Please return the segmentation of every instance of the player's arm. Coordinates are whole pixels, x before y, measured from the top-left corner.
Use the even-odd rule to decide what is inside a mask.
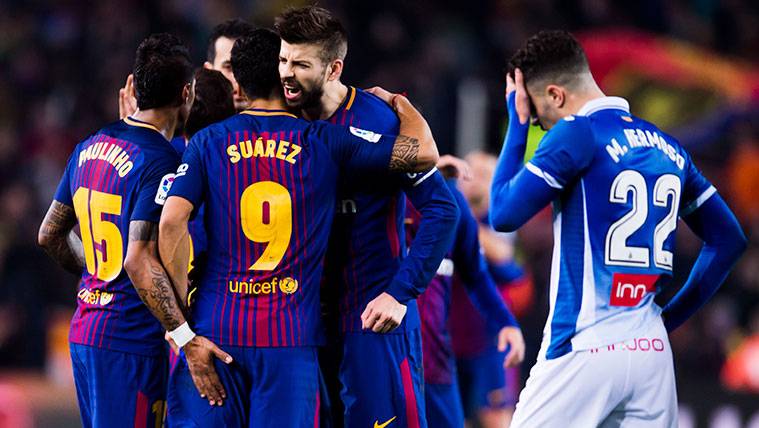
[[[525,345],[521,330],[516,320],[505,304],[488,269],[485,260],[480,250],[480,245],[478,235],[478,225],[472,214],[464,197],[456,187],[453,181],[448,181],[449,187],[457,202],[461,213],[456,233],[456,238],[453,248],[452,258],[457,271],[472,302],[487,321],[489,331],[498,336],[498,351],[505,351],[508,345],[511,349],[503,362],[506,367],[516,366],[524,360]]]
[[[426,289],[453,240],[459,213],[458,207],[441,174],[434,168],[426,173],[419,173],[413,178],[404,177],[409,181],[404,189],[408,198],[421,215],[421,219],[418,230],[406,257],[402,259],[401,264],[385,291],[368,304],[361,316],[363,328],[378,332],[386,332],[398,327],[405,315],[407,302],[416,298]]]
[[[38,242],[44,249],[48,255],[69,272],[80,275],[85,265],[84,252],[81,240],[73,231],[77,218],[73,208],[56,200],[53,200],[43,220],[38,233]]]
[[[516,84],[509,78],[507,105],[509,113],[509,126],[500,157],[498,161],[491,186],[490,221],[495,230],[509,232],[516,230],[558,196],[564,184],[576,177],[592,160],[593,153],[588,125],[584,118],[576,117],[560,121],[544,138],[533,159],[522,167],[525,150],[528,125],[527,116],[523,113],[526,109],[526,92],[521,81],[521,73],[516,72],[517,80]]]
[[[180,307],[168,276],[159,258],[157,242],[158,224],[150,221],[132,220],[129,226],[129,239],[126,256],[124,260],[124,268],[143,302],[167,331],[173,331],[186,322],[184,315]]]
[[[694,211],[685,215],[683,219],[692,231],[703,240],[703,246],[687,280],[681,289],[664,308],[662,316],[667,330],[672,331],[682,324],[710,299],[722,283],[747,246],[747,240],[736,218],[719,194],[714,193]]]
[[[73,163],[77,160],[75,155],[79,151],[75,149],[68,161],[66,168],[57,189],[53,200],[43,220],[38,233],[38,242],[44,249],[48,255],[69,272],[80,275],[85,266],[85,257],[81,239],[73,231],[77,221],[72,198],[69,179]]]
[[[397,172],[420,172],[428,170],[434,166],[440,157],[430,128],[423,116],[411,103],[405,96],[398,94],[393,94],[379,87],[374,87],[366,91],[377,96],[390,105],[396,113],[400,122],[399,134],[395,139],[389,165],[389,170]]]
[[[182,302],[186,301],[188,280],[187,269],[189,262],[189,234],[187,225],[195,206],[199,206],[203,196],[203,186],[204,174],[199,149],[199,140],[194,136],[184,154],[182,163],[179,167],[160,216],[158,239],[158,254]],[[216,404],[221,405],[226,397],[226,392],[214,368],[214,358],[218,358],[228,364],[232,363],[232,357],[206,338],[195,334],[186,321],[174,330],[168,332],[178,347],[183,349],[193,381],[201,397],[207,399],[212,406]]]

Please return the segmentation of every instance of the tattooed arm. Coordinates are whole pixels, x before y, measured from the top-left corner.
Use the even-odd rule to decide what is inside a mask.
[[[129,241],[124,262],[124,268],[137,291],[141,299],[166,330],[170,331],[175,329],[186,321],[178,303],[178,300],[171,283],[159,259],[157,242],[158,224],[146,221],[131,221],[129,231]]]
[[[85,265],[85,258],[81,240],[72,230],[76,224],[77,219],[73,208],[54,200],[50,206],[38,232],[38,242],[53,259],[69,272],[80,275]]]
[[[377,96],[392,106],[400,121],[400,130],[392,151],[389,170],[393,171],[406,172],[410,171],[417,172],[427,171],[435,165],[439,158],[438,150],[430,129],[425,119],[405,96],[390,93],[382,88],[375,87],[366,91]]]

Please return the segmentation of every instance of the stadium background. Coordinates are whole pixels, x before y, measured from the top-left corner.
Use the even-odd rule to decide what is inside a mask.
[[[593,72],[607,93],[629,97],[634,113],[656,123],[680,139],[735,210],[750,239],[749,249],[716,297],[671,338],[676,360],[683,426],[724,427],[759,426],[759,268],[759,16],[759,3],[749,0],[650,0],[632,1],[600,0],[404,1],[377,2],[321,1],[321,5],[337,12],[349,30],[349,49],[343,81],[363,87],[379,84],[394,91],[406,91],[428,118],[442,153],[464,154],[479,147],[497,151],[505,128],[503,106],[503,69],[507,58],[531,34],[543,28],[565,28],[576,32],[587,49]],[[191,47],[197,65],[202,63],[211,26],[236,15],[266,27],[284,6],[300,2],[223,0],[157,1],[103,0],[99,1],[0,1],[0,426],[79,426],[66,341],[69,320],[75,303],[75,278],[57,267],[35,244],[36,232],[70,152],[79,139],[117,118],[117,91],[130,71],[137,43],[151,32],[169,31],[180,35]],[[529,349],[522,374],[533,364],[547,310],[546,296],[551,246],[550,216],[544,213],[519,232],[519,257],[533,271],[536,287],[533,308],[521,320]],[[684,227],[679,233],[675,285],[682,283],[698,251],[700,242]]]

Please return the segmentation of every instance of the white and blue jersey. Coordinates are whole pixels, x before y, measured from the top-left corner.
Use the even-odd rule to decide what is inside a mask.
[[[559,190],[559,197],[554,200],[554,244],[550,286],[550,308],[540,357],[554,359],[573,351],[588,349],[619,342],[641,333],[661,314],[661,308],[653,302],[663,280],[671,277],[677,220],[707,200],[716,190],[702,175],[679,143],[652,124],[630,115],[628,102],[618,97],[605,97],[588,102],[576,115],[564,118],[546,134],[533,159],[524,166],[526,170],[541,178],[551,187]]]

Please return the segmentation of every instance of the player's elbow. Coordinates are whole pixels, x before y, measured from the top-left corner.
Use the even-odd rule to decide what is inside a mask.
[[[493,229],[499,232],[503,232],[507,233],[516,231],[521,225],[513,216],[508,215],[507,211],[500,209],[492,208],[489,215],[489,220]]]
[[[52,247],[56,241],[61,239],[62,237],[58,235],[48,232],[47,230],[48,228],[44,222],[40,227],[37,237],[37,241],[38,245],[46,249]]]
[[[140,251],[128,248],[127,253],[124,259],[123,266],[125,271],[130,278],[134,278],[138,276],[139,271],[144,263],[144,258]]]

